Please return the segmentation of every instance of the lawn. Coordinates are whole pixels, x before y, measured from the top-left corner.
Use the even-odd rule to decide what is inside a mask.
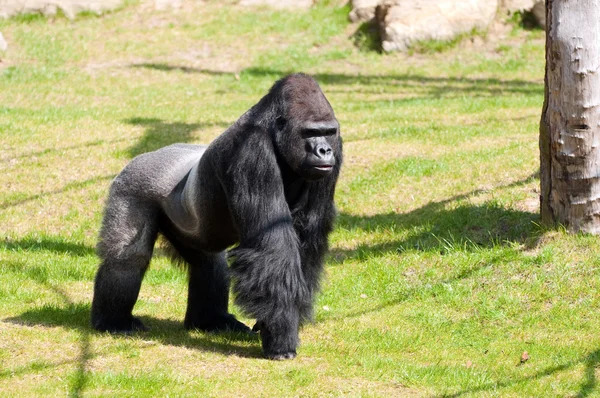
[[[367,29],[348,24],[348,9],[323,2],[308,12],[287,12],[237,7],[234,1],[183,1],[182,10],[154,11],[151,2],[128,1],[123,8],[103,16],[84,15],[74,20],[30,16],[0,21],[9,49],[0,55],[0,396],[367,396],[504,396],[597,396],[600,373],[600,246],[597,238],[539,226],[538,129],[543,99],[544,35],[541,30],[525,30],[515,25],[448,45],[421,45],[436,50],[407,54],[381,54],[373,50]],[[343,129],[345,161],[335,197],[339,213],[326,263],[326,276],[316,306],[316,321],[302,329],[299,355],[294,361],[274,362],[262,359],[258,337],[184,331],[182,324],[186,302],[186,276],[158,247],[134,311],[152,330],[131,336],[115,336],[93,332],[89,326],[89,311],[97,259],[94,249],[110,181],[134,156],[175,142],[208,143],[262,97],[275,80],[297,70],[313,74],[330,100]],[[254,321],[232,309],[249,326]]]

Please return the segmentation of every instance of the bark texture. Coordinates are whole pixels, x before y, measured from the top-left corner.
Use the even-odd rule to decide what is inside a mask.
[[[600,0],[547,0],[545,97],[540,126],[540,168],[541,190],[540,200],[542,221],[548,224],[561,223],[573,232],[600,233],[600,151],[599,147],[600,131]]]

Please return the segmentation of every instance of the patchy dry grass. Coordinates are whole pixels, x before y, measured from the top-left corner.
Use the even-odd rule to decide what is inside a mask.
[[[3,396],[71,395],[132,396],[585,396],[596,394],[600,356],[598,274],[600,251],[597,238],[546,230],[538,226],[538,155],[537,132],[543,93],[543,37],[540,31],[499,30],[482,41],[466,41],[439,54],[385,55],[354,48],[352,36],[358,27],[347,24],[347,11],[324,3],[309,12],[288,13],[240,8],[231,1],[184,1],[180,11],[153,11],[150,2],[130,2],[117,13],[75,20],[34,18],[0,21],[0,29],[10,45],[0,64],[0,274],[0,391]],[[93,251],[109,182],[132,157],[174,142],[208,143],[263,95],[274,80],[292,71],[310,72],[320,82],[342,123],[346,159],[336,199],[340,211],[315,323],[303,328],[298,359],[278,364],[261,359],[257,337],[188,333],[181,328],[186,296],[186,277],[158,251],[144,284],[135,311],[153,330],[126,338],[95,333],[89,329],[89,306],[97,260]],[[524,350],[531,359],[520,363]]]

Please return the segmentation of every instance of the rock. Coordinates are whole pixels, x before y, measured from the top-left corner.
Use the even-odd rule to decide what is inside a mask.
[[[531,11],[536,20],[540,27],[541,26],[544,30],[546,27],[546,11],[545,2],[543,1],[537,1],[533,7]]]
[[[155,0],[155,9],[158,10],[178,9],[181,8],[182,4],[182,0]]]
[[[8,44],[4,38],[1,32],[0,33],[0,51],[3,52],[7,50],[8,48]]]
[[[54,16],[60,8],[68,19],[72,19],[80,12],[88,11],[100,14],[106,11],[112,10],[120,6],[124,0],[0,0],[0,18],[7,18],[17,14],[30,13],[41,13],[47,16]]]
[[[314,0],[240,0],[239,4],[245,6],[267,6],[280,9],[291,8],[295,8],[308,9],[314,4]]]
[[[533,7],[537,0],[499,0],[499,8],[506,11],[510,14],[520,11],[530,11]]]
[[[349,15],[349,19],[353,22],[363,22],[370,21],[374,18],[375,14],[375,10],[378,4],[382,2],[382,0],[351,0],[352,9]]]
[[[485,29],[494,19],[498,5],[497,0],[384,0],[376,7],[376,19],[380,28],[383,50],[387,52],[394,51],[406,51],[413,42],[426,40],[449,40],[460,34],[469,32],[475,29]]]
[[[545,28],[545,2],[542,0],[500,0],[499,8],[503,11],[509,15],[518,12],[530,12],[533,16],[537,24],[543,28]]]

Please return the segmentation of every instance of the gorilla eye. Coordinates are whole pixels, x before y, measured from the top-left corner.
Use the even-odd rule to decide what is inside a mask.
[[[316,137],[321,135],[320,132],[320,130],[316,129],[304,129],[302,132],[302,136],[305,138]]]
[[[280,116],[276,120],[276,126],[278,130],[283,130],[285,127],[287,123],[286,119],[285,118]]]
[[[325,128],[317,129],[313,128],[309,128],[307,129],[303,129],[301,135],[305,138],[315,137],[326,136],[332,136],[336,134],[338,129],[334,128]]]

